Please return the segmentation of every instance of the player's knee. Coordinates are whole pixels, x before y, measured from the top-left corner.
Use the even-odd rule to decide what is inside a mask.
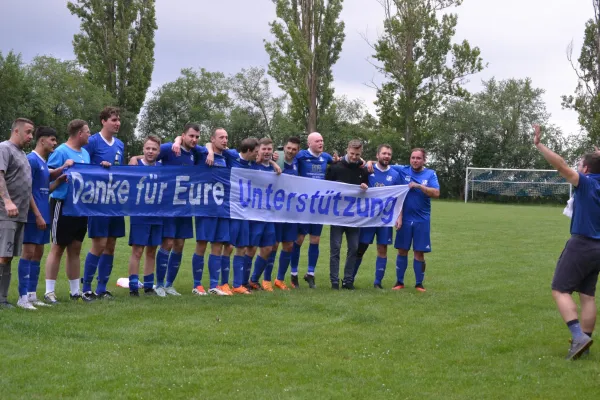
[[[310,243],[313,244],[319,244],[320,242],[320,236],[311,236],[310,239]]]
[[[357,252],[357,257],[362,259],[367,250],[369,246],[369,244],[365,243],[359,243],[358,249]]]
[[[420,251],[414,251],[414,258],[418,261],[425,262],[425,253]]]
[[[404,257],[408,256],[408,250],[404,249],[397,249],[398,251],[398,255]]]
[[[382,258],[386,258],[387,256],[387,246],[383,245],[378,245],[377,248],[378,257]]]

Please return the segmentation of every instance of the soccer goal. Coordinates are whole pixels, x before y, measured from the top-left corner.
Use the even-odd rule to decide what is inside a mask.
[[[470,194],[472,200],[476,192],[496,195],[518,197],[542,197],[572,194],[572,188],[570,184],[554,170],[520,169],[482,168],[466,167],[465,183],[465,202],[467,202]]]

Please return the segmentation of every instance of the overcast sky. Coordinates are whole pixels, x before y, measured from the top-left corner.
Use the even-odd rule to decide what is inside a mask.
[[[546,90],[545,100],[553,121],[567,133],[578,129],[576,112],[561,109],[561,94],[572,94],[578,82],[566,58],[566,47],[573,39],[577,59],[582,41],[585,21],[593,16],[592,0],[465,0],[462,6],[456,9],[459,17],[455,41],[469,40],[472,46],[478,46],[488,67],[482,72],[470,78],[468,89],[475,92],[481,88],[481,81],[494,77],[498,79],[531,77],[534,85]],[[233,73],[250,66],[267,66],[268,58],[262,41],[270,37],[268,22],[275,18],[275,9],[271,0],[156,0],[158,29],[156,33],[155,61],[152,88],[177,78],[181,68],[189,67]],[[4,53],[12,49],[21,53],[26,63],[36,55],[46,54],[65,59],[73,59],[72,37],[79,29],[79,21],[68,12],[65,0],[0,0],[0,50]],[[361,97],[374,112],[375,91],[366,85],[378,76],[368,61],[372,51],[362,36],[373,40],[382,29],[383,10],[377,0],[345,0],[341,18],[346,22],[346,37],[340,59],[334,68],[335,92],[352,98]]]

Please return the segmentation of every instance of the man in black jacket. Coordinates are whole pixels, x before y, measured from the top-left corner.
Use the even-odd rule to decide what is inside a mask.
[[[353,272],[356,259],[359,242],[359,228],[355,227],[336,226],[332,225],[330,231],[330,278],[333,289],[339,289],[339,274],[340,252],[343,234],[346,233],[347,247],[348,248],[342,284],[343,289],[353,290]],[[368,186],[368,174],[367,170],[363,168],[361,157],[362,151],[362,143],[358,140],[351,140],[348,145],[346,155],[338,162],[330,166],[326,174],[326,180],[358,185],[365,191]]]

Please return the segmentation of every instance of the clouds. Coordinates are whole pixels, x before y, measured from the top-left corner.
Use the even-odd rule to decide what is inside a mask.
[[[470,79],[468,88],[473,91],[480,90],[481,80],[493,77],[499,79],[531,77],[535,86],[546,89],[545,100],[554,122],[567,131],[577,129],[575,112],[560,109],[560,95],[573,93],[577,80],[565,56],[566,45],[574,39],[576,59],[582,42],[585,21],[594,15],[591,2],[554,0],[465,0],[462,6],[452,11],[459,14],[456,41],[467,39],[472,45],[480,47],[484,61],[488,63],[488,68]],[[171,0],[157,1],[156,10],[158,29],[155,36],[155,64],[152,88],[177,78],[181,68],[190,67],[232,73],[251,66],[267,66],[268,59],[262,40],[271,38],[268,23],[275,18],[275,10],[272,0]],[[78,20],[68,12],[65,0],[21,0],[0,2],[0,14],[4,16],[0,29],[0,51],[6,52],[12,49],[23,54],[24,61],[28,61],[38,54],[49,54],[62,58],[74,58],[71,44],[73,36],[79,29]],[[346,25],[346,37],[340,59],[334,68],[336,93],[352,97],[360,97],[374,110],[375,91],[364,84],[379,78],[367,59],[374,53],[362,36],[373,41],[382,30],[383,11],[377,0],[345,0],[342,17]]]

